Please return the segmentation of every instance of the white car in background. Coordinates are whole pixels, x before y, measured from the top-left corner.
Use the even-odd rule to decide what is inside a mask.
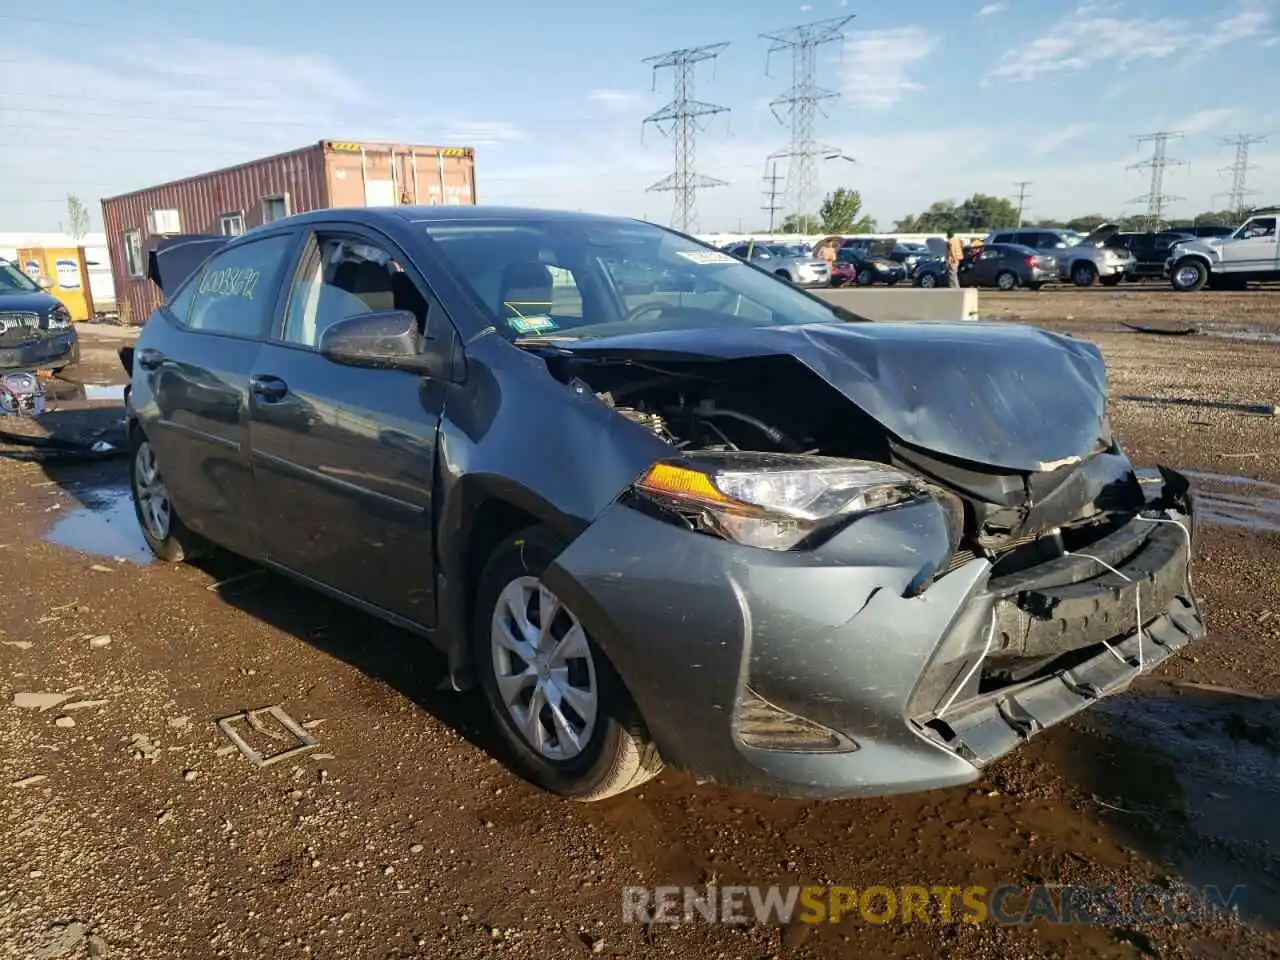
[[[803,248],[784,244],[743,241],[723,248],[725,252],[754,264],[801,287],[824,287],[829,285],[831,280],[830,266],[826,260],[812,255]]]

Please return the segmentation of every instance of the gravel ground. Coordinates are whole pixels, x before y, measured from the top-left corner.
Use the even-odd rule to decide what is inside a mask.
[[[233,559],[177,568],[147,561],[128,502],[124,463],[61,465],[0,458],[0,590],[5,598],[0,640],[0,957],[206,958],[593,957],[1263,957],[1280,955],[1280,828],[1273,813],[1280,790],[1280,577],[1280,418],[1228,406],[1280,403],[1278,294],[1183,294],[1138,288],[983,295],[984,314],[1036,323],[1098,341],[1109,359],[1117,433],[1136,461],[1197,470],[1207,517],[1197,575],[1213,634],[1125,695],[1037,739],[970,787],[886,800],[813,803],[740,794],[667,773],[638,792],[589,806],[549,799],[501,766],[475,700],[437,691],[443,664],[418,641]],[[1243,885],[1239,918],[1134,924],[869,923],[855,918],[824,926],[622,925],[621,888],[632,884],[970,885]],[[308,753],[261,769],[231,750],[214,723],[220,716],[279,703],[318,741]],[[34,429],[111,440],[120,408],[71,390]],[[119,329],[87,330],[81,380],[119,383]],[[1121,322],[1199,327],[1198,335],[1174,337],[1135,333]]]

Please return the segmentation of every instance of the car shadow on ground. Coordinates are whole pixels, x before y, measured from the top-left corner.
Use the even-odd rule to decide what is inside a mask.
[[[1158,677],[1145,680],[1135,691],[1108,699],[1073,721],[1069,729],[1048,738],[1041,758],[1056,767],[1096,807],[1098,820],[1117,840],[1168,872],[1156,884],[1184,883],[1199,888],[1214,886],[1224,895],[1236,888],[1241,914],[1280,930],[1280,781],[1280,702],[1245,692],[1193,684],[1161,681]]]

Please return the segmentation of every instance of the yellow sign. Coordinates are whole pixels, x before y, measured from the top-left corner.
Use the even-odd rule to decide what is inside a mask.
[[[461,156],[468,157],[472,155],[472,148],[462,148],[446,147],[439,150],[440,155],[445,156]]]

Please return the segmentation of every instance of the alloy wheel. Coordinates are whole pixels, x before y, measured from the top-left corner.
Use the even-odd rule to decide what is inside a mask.
[[[1006,272],[1001,274],[997,279],[997,285],[999,289],[1006,292],[1014,289],[1017,282],[1013,274]]]
[[[1174,276],[1175,282],[1180,288],[1188,289],[1194,286],[1199,281],[1200,275],[1200,269],[1194,265],[1185,265],[1180,267],[1176,270]]]
[[[167,487],[162,479],[154,449],[145,439],[137,448],[134,463],[134,483],[141,517],[148,533],[157,541],[165,541],[170,534],[172,511]]]
[[[570,609],[535,576],[522,576],[510,582],[500,594],[491,619],[491,658],[498,694],[515,727],[530,748],[549,761],[573,760],[587,748],[595,729],[600,705],[596,669],[584,627]]]

